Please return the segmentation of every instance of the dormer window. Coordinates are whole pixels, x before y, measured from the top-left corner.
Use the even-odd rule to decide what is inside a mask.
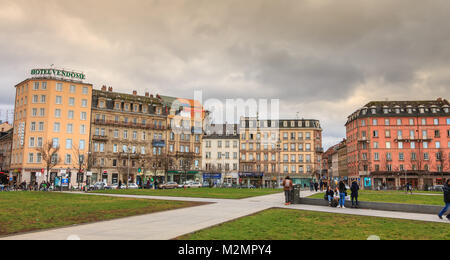
[[[387,114],[389,112],[388,108],[384,108],[383,111],[384,114]]]
[[[395,111],[398,115],[400,112],[400,108],[396,108]]]
[[[376,109],[374,108],[372,108],[371,111],[372,114],[376,114]]]
[[[104,108],[104,101],[100,101],[99,104],[99,108]]]
[[[407,111],[410,115],[412,113],[412,109],[410,108],[408,108]]]
[[[444,112],[447,113],[449,113],[449,108],[444,108]]]
[[[424,109],[425,108],[420,108],[419,111],[422,115],[425,111],[424,110]]]

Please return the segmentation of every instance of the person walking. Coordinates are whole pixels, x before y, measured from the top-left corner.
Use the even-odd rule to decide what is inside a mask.
[[[351,194],[352,208],[357,208],[359,206],[358,203],[359,186],[356,181],[353,181],[352,183],[351,190]],[[356,204],[353,202],[356,201]]]
[[[316,181],[314,184],[315,193],[316,192],[318,192],[318,189],[319,185]]]
[[[293,183],[289,176],[287,176],[283,182],[282,184],[284,188],[285,196],[285,205],[290,205],[292,200],[291,196],[292,198]]]
[[[334,198],[334,192],[329,185],[326,192],[327,199],[328,197],[329,206],[331,206],[331,203]]]
[[[443,219],[443,216],[447,211],[450,207],[450,179],[447,179],[446,183],[445,183],[443,188],[444,194],[444,198],[445,206],[438,215],[439,218],[442,219]],[[450,214],[449,214],[446,216],[449,221],[450,219]]]
[[[340,181],[339,186],[339,197],[340,195],[339,205],[341,208],[345,208],[345,199],[347,194],[346,192],[347,190],[344,182],[342,181]]]

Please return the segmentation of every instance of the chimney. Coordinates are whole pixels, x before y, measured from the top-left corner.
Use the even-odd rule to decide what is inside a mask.
[[[135,90],[133,90],[133,95],[137,96],[135,95],[137,95],[137,91]]]
[[[104,84],[101,89],[101,91],[106,91],[107,88]]]
[[[149,97],[149,92],[145,92],[145,97]]]
[[[109,92],[112,92],[113,90],[114,89],[110,86],[108,89]]]

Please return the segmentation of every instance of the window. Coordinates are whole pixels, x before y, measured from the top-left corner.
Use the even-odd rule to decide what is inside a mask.
[[[35,147],[35,138],[34,137],[30,137],[29,142],[29,147]]]
[[[63,91],[63,88],[62,83],[57,83],[56,86],[56,91],[61,92]]]
[[[55,133],[59,133],[60,131],[60,124],[61,123],[58,122],[54,123],[54,131]]]
[[[72,134],[73,132],[73,124],[67,124],[67,132],[68,134]]]
[[[60,96],[56,96],[56,104],[62,104],[62,97]]]
[[[409,125],[414,125],[414,119],[409,119]]]
[[[379,153],[374,153],[374,159],[375,161],[379,161]]]
[[[390,125],[390,120],[389,119],[385,119],[385,125],[388,126]]]
[[[69,99],[69,106],[74,106],[75,104],[75,98],[71,97]]]
[[[68,119],[74,119],[74,111],[73,110],[69,110],[68,113]]]
[[[402,120],[401,119],[397,119],[397,125],[401,126],[402,124]]]
[[[47,88],[47,82],[42,82],[42,86],[41,84],[42,90],[46,90]]]
[[[446,119],[447,125],[450,125],[450,118],[448,118]]]
[[[378,122],[377,119],[373,119],[373,126],[377,126]]]
[[[56,118],[60,118],[61,116],[61,110],[59,109],[55,109],[55,116]]]
[[[403,149],[403,142],[398,142],[398,149]]]
[[[41,95],[41,103],[46,103],[46,95]]]
[[[373,147],[374,149],[378,149],[379,147],[379,143],[377,142],[372,143],[374,144]]]
[[[390,142],[386,142],[386,149],[390,149],[391,147],[391,143]]]
[[[376,130],[374,131],[373,132],[373,137],[378,137],[378,131]]]
[[[424,149],[428,149],[428,142],[423,142],[423,147]]]
[[[87,120],[87,113],[85,112],[81,112],[81,120]]]
[[[72,139],[66,139],[66,149],[72,149]]]
[[[39,122],[39,126],[38,130],[42,132],[43,130],[44,132],[44,122]]]
[[[34,90],[39,90],[39,82],[34,82],[33,89]]]
[[[29,163],[34,163],[34,153],[29,153],[28,162]]]
[[[441,147],[441,145],[439,141],[437,141],[436,144],[436,149],[442,148]]]
[[[84,124],[80,125],[80,134],[86,134],[86,125],[82,125]]]
[[[53,138],[52,141],[53,148],[58,148],[59,146],[59,138]]]
[[[70,85],[70,93],[75,93],[76,91],[76,86],[74,85]]]
[[[38,95],[33,95],[32,102],[33,103],[38,103]]]
[[[434,121],[434,125],[439,125],[439,119],[435,118],[433,121]]]
[[[85,140],[80,140],[79,143],[79,148],[80,150],[84,150],[85,148]]]
[[[87,100],[86,99],[82,99],[82,107],[87,107]]]
[[[65,160],[65,164],[71,164],[72,163],[71,154],[66,154]]]

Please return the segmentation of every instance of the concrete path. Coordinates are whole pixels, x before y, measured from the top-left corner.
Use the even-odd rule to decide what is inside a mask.
[[[151,196],[117,195],[100,194],[103,196],[126,197],[137,198],[167,200],[212,202],[212,204],[201,206],[174,210],[101,222],[30,233],[2,238],[4,240],[63,240],[70,239],[95,240],[167,240],[236,219],[274,207],[302,210],[369,216],[384,217],[446,223],[450,223],[446,220],[442,221],[433,215],[380,211],[356,209],[343,209],[318,206],[300,205],[283,206],[284,194],[276,194],[239,200],[219,199],[190,198]],[[302,198],[312,195],[314,193],[307,191],[301,191]],[[96,196],[98,195],[82,193],[88,196]]]

